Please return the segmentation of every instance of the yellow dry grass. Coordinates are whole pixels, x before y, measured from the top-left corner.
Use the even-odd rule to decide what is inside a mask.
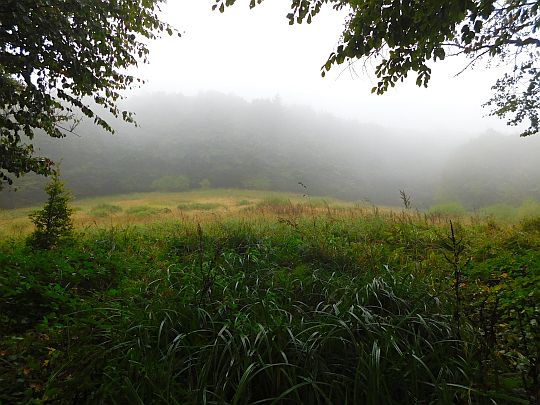
[[[249,190],[227,189],[211,189],[179,193],[139,193],[82,199],[73,201],[72,206],[74,210],[73,219],[76,228],[119,226],[124,226],[150,223],[169,220],[187,220],[204,222],[210,220],[222,219],[234,217],[245,218],[256,216],[275,216],[273,203],[279,205],[279,211],[283,213],[299,204],[308,207],[313,204],[312,210],[321,211],[327,206],[353,207],[353,203],[341,201],[332,198],[322,199],[307,198],[299,194]],[[28,217],[29,213],[41,207],[36,206],[9,210],[0,210],[0,238],[15,237],[21,237],[30,233],[33,229],[33,225]],[[104,204],[120,207],[120,212],[102,216],[94,215],[93,210]],[[168,209],[168,212],[153,214],[143,213],[139,215],[130,213],[130,209],[141,207],[163,209]],[[268,207],[258,207],[263,201],[268,201]]]
[[[427,220],[426,214],[412,211],[406,212],[399,208],[370,206],[363,203],[346,202],[331,198],[306,197],[299,194],[249,190],[227,189],[212,189],[178,193],[138,193],[77,200],[72,203],[74,210],[73,218],[76,229],[122,227],[171,221],[207,223],[235,219],[251,221],[288,220],[309,216],[314,218],[322,216],[339,219],[352,219],[368,215],[382,215],[393,220]],[[23,237],[33,231],[33,225],[27,215],[39,207],[8,210],[0,210],[0,238]],[[119,207],[119,212],[100,216],[96,215],[96,210],[103,204]],[[449,217],[431,215],[428,220],[433,223],[445,223]],[[462,222],[471,222],[473,218],[461,218]],[[152,213],[152,209],[163,210],[167,212]],[[143,213],[135,213],[129,210],[138,209]]]

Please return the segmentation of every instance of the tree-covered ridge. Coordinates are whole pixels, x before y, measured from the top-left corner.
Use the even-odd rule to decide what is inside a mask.
[[[97,132],[91,123],[81,123],[78,129],[80,137],[70,136],[60,143],[44,138],[38,141],[42,152],[62,162],[63,172],[68,185],[78,197],[141,191],[176,191],[204,187],[230,187],[305,192],[299,182],[305,183],[311,195],[326,195],[355,200],[368,200],[373,203],[400,205],[399,190],[405,190],[412,198],[413,207],[426,208],[438,200],[459,200],[468,210],[500,202],[518,205],[527,198],[540,199],[538,162],[539,138],[520,139],[490,134],[460,146],[449,132],[446,144],[438,140],[442,133],[421,135],[409,130],[391,130],[344,120],[305,108],[286,106],[277,101],[261,100],[250,102],[231,96],[210,93],[192,97],[170,94],[156,94],[134,99],[125,108],[138,112],[139,129],[119,121],[114,123],[118,130],[115,135]],[[10,206],[33,203],[42,198],[43,179],[28,177],[17,183],[19,191],[0,194],[1,205]]]

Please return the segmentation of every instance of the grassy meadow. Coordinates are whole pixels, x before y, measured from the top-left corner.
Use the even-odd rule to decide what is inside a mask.
[[[125,226],[162,221],[192,219],[204,221],[210,218],[222,218],[235,217],[241,212],[242,216],[249,216],[249,212],[256,208],[258,217],[261,213],[260,207],[270,206],[274,208],[270,213],[274,213],[277,206],[285,207],[302,203],[304,209],[308,208],[317,210],[328,207],[355,207],[353,203],[341,201],[330,197],[322,198],[312,198],[299,194],[251,190],[229,189],[209,189],[185,192],[167,193],[149,192],[91,198],[73,201],[72,206],[74,210],[73,218],[76,228],[121,226]],[[27,216],[40,207],[36,206],[9,210],[0,208],[0,238],[21,237],[33,231],[33,225]]]
[[[0,211],[0,404],[469,404],[535,404],[539,399],[540,303],[540,217],[532,215],[518,220],[498,220],[491,216],[385,208],[289,194],[241,190],[205,190],[185,193],[150,193],[98,198],[74,202],[75,239],[51,250],[35,250],[24,242],[33,229],[28,217],[33,208]]]

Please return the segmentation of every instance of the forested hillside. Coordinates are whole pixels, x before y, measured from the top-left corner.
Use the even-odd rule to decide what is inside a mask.
[[[417,208],[425,208],[438,200],[459,200],[469,209],[501,200],[516,204],[529,197],[540,198],[540,162],[535,158],[540,150],[539,138],[523,140],[490,134],[463,145],[452,139],[443,142],[433,134],[419,134],[408,131],[391,131],[378,126],[344,120],[306,108],[284,105],[277,99],[248,102],[240,98],[216,93],[209,93],[191,97],[168,94],[157,94],[132,99],[127,108],[135,113],[139,127],[113,120],[117,133],[113,135],[102,132],[87,121],[83,121],[72,135],[61,141],[47,137],[37,137],[39,152],[61,162],[62,175],[77,197],[143,191],[182,191],[188,188],[211,187],[232,187],[306,192],[299,182],[307,186],[307,192],[315,195],[327,195],[354,200],[365,200],[378,204],[399,204],[399,190],[406,190]],[[41,200],[44,180],[35,176],[26,176],[17,183],[19,191],[0,194],[0,206],[11,207],[32,204]]]
[[[515,205],[519,204],[525,199],[533,199],[540,200],[540,137],[521,138],[497,136],[490,134],[474,139],[456,149],[446,161],[440,183],[440,191],[438,198],[444,200],[452,199],[463,202],[468,208],[472,209],[488,205],[504,203]]]

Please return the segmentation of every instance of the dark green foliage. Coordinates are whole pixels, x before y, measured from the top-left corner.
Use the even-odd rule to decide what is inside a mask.
[[[522,236],[514,235],[504,242],[510,246],[521,245],[510,252],[495,246],[493,241],[486,241],[480,249],[489,252],[485,261],[477,266],[468,266],[462,285],[462,292],[465,304],[463,313],[478,327],[482,337],[479,353],[482,357],[484,367],[491,368],[487,373],[492,380],[492,384],[511,387],[519,386],[530,394],[531,404],[538,400],[540,369],[540,288],[540,258],[536,251],[539,238],[530,233]],[[505,366],[509,366],[514,373],[499,373]]]
[[[175,268],[171,273],[169,296],[154,302],[145,310],[152,314],[152,319],[142,322],[142,313],[137,312],[127,315],[133,320],[125,326],[127,333],[122,336],[122,344],[111,354],[128,368],[120,375],[108,374],[118,382],[124,374],[135,389],[133,394],[145,403],[158,395],[157,402],[205,403],[210,401],[245,404],[263,400],[270,400],[310,403],[415,403],[415,397],[448,402],[460,389],[448,389],[447,382],[463,382],[451,364],[440,370],[442,358],[459,352],[449,319],[438,314],[438,305],[428,296],[415,296],[414,289],[397,280],[376,277],[366,284],[366,280],[332,275],[323,271],[271,273],[265,267],[264,254],[253,246],[247,253],[260,262],[258,268],[243,260],[247,256],[228,251],[224,252],[216,270],[211,272],[211,283],[204,283],[204,274],[189,275]],[[124,348],[135,344],[150,349],[123,356]],[[126,393],[112,390],[108,395],[120,402]],[[144,377],[150,382],[146,387],[137,384]],[[156,393],[151,386],[169,387]],[[302,302],[294,301],[293,296],[302,296]],[[425,306],[432,308],[434,313],[426,313]],[[143,370],[135,364],[146,364]]]
[[[147,206],[134,206],[136,207],[131,207],[126,210],[126,213],[130,215],[139,216],[146,216],[157,215],[163,213],[169,213],[171,209],[167,208],[162,208]]]
[[[73,231],[73,222],[71,217],[73,210],[69,207],[70,195],[65,189],[64,183],[60,180],[58,174],[55,174],[52,179],[45,188],[48,198],[46,203],[43,208],[30,214],[30,218],[35,226],[35,230],[28,239],[28,244],[34,247],[44,249],[48,249],[59,246],[58,245],[71,239]]]
[[[482,207],[502,202],[518,206],[529,197],[540,202],[540,160],[537,156],[540,145],[540,137],[516,138],[490,133],[456,148],[444,146],[435,137],[415,139],[412,133],[392,133],[375,127],[343,121],[330,116],[282,106],[266,101],[249,103],[235,98],[213,94],[193,97],[154,95],[132,100],[125,107],[136,112],[140,128],[132,128],[130,124],[116,122],[117,135],[113,137],[106,133],[97,133],[92,125],[81,123],[77,130],[81,138],[72,137],[61,142],[47,138],[36,139],[36,145],[47,155],[62,161],[63,178],[77,197],[118,194],[153,190],[152,182],[166,175],[184,174],[194,187],[206,177],[214,188],[238,188],[246,185],[245,180],[256,177],[271,180],[266,186],[276,191],[305,192],[299,181],[308,186],[310,195],[330,196],[350,200],[366,200],[375,204],[400,206],[399,190],[405,188],[415,208],[426,209],[436,201],[459,201],[471,212]],[[35,176],[26,176],[15,183],[19,190],[13,193],[0,193],[0,207],[13,208],[41,201],[45,180]],[[202,112],[211,107],[216,120],[208,121]],[[150,140],[145,134],[150,128],[156,128]],[[232,117],[242,117],[239,124]],[[217,132],[224,134],[215,138]]]
[[[178,209],[187,211],[190,210],[213,210],[222,207],[222,205],[217,203],[198,203],[194,202],[196,203],[182,203],[177,206]]]
[[[97,249],[90,253],[83,248],[71,246],[60,249],[29,252],[28,247],[18,247],[8,254],[0,251],[0,294],[3,298],[0,303],[0,325],[3,333],[15,332],[20,333],[43,321],[57,321],[58,317],[76,309],[82,298],[91,294],[95,291],[106,291],[116,286],[117,267],[127,262],[116,257],[112,258],[109,252]]]
[[[133,123],[133,116],[116,105],[122,91],[141,81],[126,72],[128,67],[147,61],[148,50],[146,40],[155,38],[161,32],[173,33],[172,28],[159,20],[157,12],[162,0],[129,1],[21,0],[3,0],[0,9],[0,111],[0,189],[6,183],[11,184],[12,177],[31,172],[42,174],[52,174],[52,160],[35,156],[32,141],[37,128],[54,138],[63,137],[75,128],[77,115],[84,115],[108,131],[113,131],[110,126],[87,101],[91,97],[93,104],[103,108],[116,117]]]
[[[121,212],[122,208],[116,205],[108,204],[99,204],[91,209],[90,211],[90,215],[97,217],[104,217]]]
[[[382,215],[377,212],[358,218],[283,216],[280,222],[233,220],[199,226],[180,222],[122,229],[90,230],[70,246],[59,249],[33,252],[17,241],[0,244],[0,294],[7,299],[0,302],[0,349],[6,361],[0,362],[0,400],[9,404],[43,400],[61,404],[140,403],[171,404],[285,402],[313,404],[406,403],[534,403],[538,384],[537,361],[538,333],[539,233],[518,227],[454,226],[456,240],[465,248],[458,253],[459,279],[456,286],[455,267],[444,258],[451,250],[448,226],[431,224],[426,216]],[[460,335],[455,318],[455,288],[459,289]]]

